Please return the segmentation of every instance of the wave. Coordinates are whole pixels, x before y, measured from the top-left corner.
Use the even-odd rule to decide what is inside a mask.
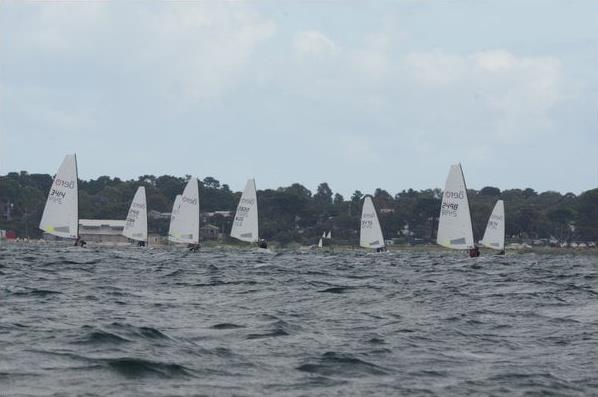
[[[327,288],[323,290],[318,291],[318,292],[323,293],[329,293],[340,294],[348,292],[352,290],[357,289],[357,287],[347,286],[340,286],[336,287],[333,287]]]
[[[209,328],[221,330],[234,329],[245,328],[245,326],[239,325],[232,323],[220,323],[212,326]]]
[[[179,270],[175,270],[165,275],[165,277],[170,277],[177,276],[181,275],[185,273],[185,271],[181,269],[177,269]]]
[[[50,262],[45,262],[40,266],[45,266],[64,265],[89,265],[101,263],[101,259],[97,259],[86,261],[78,261],[63,259],[58,259],[60,260],[48,261]]]
[[[284,336],[288,336],[289,334],[288,332],[283,329],[276,329],[271,332],[267,333],[259,334],[251,334],[247,335],[246,339],[250,340],[253,339],[260,339],[274,337]]]
[[[219,272],[220,270],[221,269],[212,264],[210,264],[206,269],[207,271],[211,273],[214,272]]]
[[[21,291],[23,290],[12,292],[13,295],[22,296],[27,296],[44,297],[54,295],[59,295],[63,293],[61,292],[52,290],[40,289],[33,289],[29,290]]]
[[[116,334],[104,330],[98,329],[94,329],[78,339],[76,343],[83,344],[95,345],[112,344],[119,344],[130,343],[130,340]],[[84,326],[83,328],[92,328],[94,327]]]
[[[135,326],[130,324],[117,322],[113,322],[108,326],[103,329],[104,332],[108,332],[119,336],[126,340],[137,338],[142,339],[159,339],[168,340],[172,339],[167,335],[157,329],[152,327],[142,326]]]
[[[326,352],[313,363],[306,363],[296,368],[300,371],[327,376],[356,377],[374,375],[385,375],[389,372],[382,367],[362,360],[350,354],[333,352]]]
[[[124,358],[117,358],[101,359],[100,361],[104,363],[111,369],[120,375],[129,378],[160,377],[163,378],[189,377],[193,376],[192,371],[184,366],[174,363],[168,363],[137,358],[122,357]]]
[[[218,279],[214,279],[210,282],[206,283],[195,283],[177,282],[174,284],[179,286],[202,287],[211,287],[222,286],[249,285],[253,285],[260,284],[256,281],[252,280],[224,281]]]
[[[386,343],[383,338],[379,338],[375,337],[369,339],[368,342],[374,344],[384,344]]]

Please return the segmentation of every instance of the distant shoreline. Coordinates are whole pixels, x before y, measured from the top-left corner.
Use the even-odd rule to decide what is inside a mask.
[[[586,248],[537,247],[527,247],[515,249],[506,249],[506,255],[519,254],[558,255],[565,255],[598,256],[598,247]],[[354,245],[333,245],[329,247],[318,248],[314,245],[310,246],[301,245],[298,243],[292,243],[281,246],[275,242],[271,242],[271,246],[274,250],[287,251],[319,252],[326,253],[334,252],[361,251],[365,252],[374,251]],[[445,253],[449,255],[460,255],[460,253],[465,251],[447,249],[437,245],[391,245],[386,248],[392,252],[430,252]],[[26,245],[68,247],[73,243],[66,241],[49,241],[34,239],[29,240],[1,240],[0,245]],[[211,241],[201,242],[202,248],[216,249],[219,248],[225,249],[244,250],[255,248],[254,245],[238,243]],[[89,242],[88,248],[102,247],[109,248],[125,248],[129,247],[139,249],[134,244],[120,243],[107,243]],[[184,249],[187,247],[183,244],[161,244],[151,245],[148,247],[168,249]],[[481,247],[482,256],[497,256],[496,251]]]

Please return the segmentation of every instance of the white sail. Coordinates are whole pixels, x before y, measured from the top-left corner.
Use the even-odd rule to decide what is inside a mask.
[[[505,229],[505,225],[504,204],[502,200],[498,200],[494,208],[490,217],[481,243],[486,247],[498,250],[504,250]]]
[[[442,246],[454,249],[467,249],[474,248],[474,243],[470,213],[466,187],[462,169],[460,164],[456,164],[451,166],[443,194],[438,226],[437,243]]]
[[[46,203],[39,227],[43,231],[59,237],[76,239],[78,236],[78,177],[76,155],[66,155],[53,181]]]
[[[371,196],[369,195],[365,197],[363,205],[361,219],[360,242],[361,247],[377,249],[384,247],[384,240],[381,228],[373,201]]]
[[[145,188],[141,185],[137,190],[130,207],[122,234],[129,239],[140,241],[147,241],[148,236],[147,223],[147,208]]]
[[[180,206],[182,195],[178,194],[175,198],[175,199],[172,210],[171,215],[169,228],[168,239],[173,242],[178,242],[176,238],[174,236],[174,232],[173,225],[175,224],[175,220],[177,216]]]
[[[254,179],[249,179],[244,190],[238,205],[232,227],[230,236],[243,241],[252,242],[257,242],[259,239],[258,222],[258,214],[256,188]]]
[[[320,238],[318,243],[318,247],[321,248],[323,247],[323,242],[322,238]]]
[[[197,178],[193,177],[188,182],[181,197],[177,215],[171,222],[171,227],[169,233],[169,240],[181,243],[194,244],[199,244],[199,217],[200,213],[199,206],[199,197],[198,182]]]
[[[329,231],[327,235],[324,237],[327,239],[331,239],[331,231]]]

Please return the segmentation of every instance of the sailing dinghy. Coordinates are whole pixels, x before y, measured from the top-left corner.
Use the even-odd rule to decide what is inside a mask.
[[[122,234],[129,239],[137,241],[139,246],[146,246],[148,239],[146,194],[144,186],[139,186],[136,192],[130,207]]]
[[[319,240],[318,244],[318,248],[329,247],[331,246],[331,231],[327,232],[329,233],[324,232]]]
[[[76,154],[66,155],[55,176],[48,196],[40,223],[39,228],[45,232],[62,238],[79,240],[78,209],[78,176]]]
[[[471,256],[479,256],[479,250],[475,245],[473,235],[472,225],[466,187],[461,165],[456,164],[451,166],[446,182],[443,194],[438,226],[437,243],[442,246],[453,249],[462,250],[469,250]]]
[[[360,241],[360,247],[375,249],[377,252],[381,252],[385,250],[385,245],[381,227],[379,221],[375,207],[371,196],[367,195],[364,199],[361,218]]]
[[[192,177],[188,182],[181,196],[177,211],[175,216],[171,216],[171,220],[169,234],[169,240],[178,243],[188,244],[191,251],[197,251],[199,248],[200,228],[199,191],[197,178]],[[175,208],[177,203],[175,198]]]
[[[250,178],[247,182],[236,210],[235,216],[231,230],[230,236],[241,241],[252,243],[257,243],[260,249],[267,249],[267,242],[259,238],[258,214],[257,197],[255,180]]]
[[[504,254],[505,226],[505,222],[504,205],[503,200],[498,200],[490,216],[481,244],[488,248],[490,248],[499,251],[499,254]]]

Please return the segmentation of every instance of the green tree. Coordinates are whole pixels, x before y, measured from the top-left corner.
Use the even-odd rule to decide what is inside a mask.
[[[333,193],[327,183],[323,182],[317,187],[317,191],[315,195],[313,197],[316,202],[319,202],[323,204],[331,204],[332,202]]]
[[[577,205],[577,215],[575,220],[577,232],[579,234],[580,238],[586,241],[598,241],[598,188],[585,192],[580,196]]]

